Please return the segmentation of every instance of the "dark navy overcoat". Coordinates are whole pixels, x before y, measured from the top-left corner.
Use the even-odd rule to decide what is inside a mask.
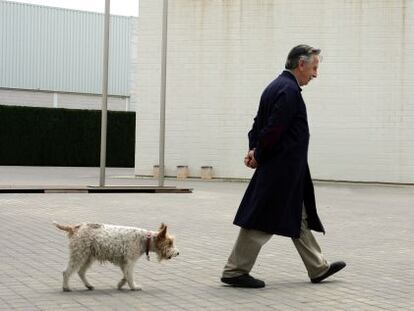
[[[295,238],[299,237],[303,205],[305,206],[308,217],[308,225],[310,229],[317,231],[324,232],[323,226],[318,216],[315,202],[314,189],[307,161],[308,146],[310,137],[305,104],[301,94],[301,89],[292,73],[285,71],[266,87],[261,97],[259,108],[252,127],[248,135],[249,139],[249,150],[255,149],[255,155],[258,165],[245,193],[234,220],[234,224],[247,229],[252,229]]]

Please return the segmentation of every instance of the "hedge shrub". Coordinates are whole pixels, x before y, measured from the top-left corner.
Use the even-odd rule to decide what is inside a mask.
[[[100,152],[101,110],[88,110],[53,108],[46,108],[0,105],[0,165],[51,166],[81,166],[96,167],[100,166]],[[135,142],[135,112],[108,111],[107,149],[106,166],[113,167],[134,167]]]

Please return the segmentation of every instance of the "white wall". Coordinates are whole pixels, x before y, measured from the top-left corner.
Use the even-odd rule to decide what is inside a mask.
[[[189,165],[191,176],[199,176],[201,165],[213,165],[216,177],[245,178],[251,176],[252,171],[245,168],[242,160],[247,148],[247,134],[256,111],[260,95],[263,89],[283,68],[287,53],[294,45],[305,43],[321,48],[324,58],[320,68],[320,76],[303,90],[311,127],[311,141],[309,158],[313,177],[317,179],[414,183],[414,103],[409,92],[414,85],[414,37],[410,31],[414,26],[414,1],[356,1],[321,1],[223,0],[207,1],[175,0],[169,2],[167,89],[166,175],[175,175],[176,165]],[[162,0],[140,0],[140,17],[136,28],[137,48],[131,90],[131,104],[137,109],[136,175],[151,174],[153,165],[158,163],[160,63]]]
[[[25,106],[37,107],[54,108],[79,109],[91,109],[98,110],[102,109],[102,95],[92,94],[65,93],[30,90],[14,89],[8,89],[0,88],[0,105]],[[130,103],[130,99],[127,97],[122,97],[108,96],[108,110],[123,111],[134,111],[134,110]]]

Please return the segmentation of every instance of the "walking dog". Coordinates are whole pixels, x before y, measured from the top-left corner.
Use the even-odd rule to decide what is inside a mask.
[[[54,222],[55,226],[60,229],[68,232],[69,240],[70,258],[66,269],[63,273],[63,291],[70,291],[69,284],[69,278],[76,271],[87,289],[92,290],[95,288],[87,281],[85,274],[87,270],[95,260],[102,262],[108,261],[120,267],[123,273],[123,277],[118,283],[117,288],[121,289],[127,282],[131,290],[141,290],[141,288],[134,283],[134,266],[139,257],[145,253],[149,261],[149,252],[155,252],[159,261],[172,258],[179,255],[179,250],[175,247],[174,238],[167,233],[167,226],[162,223],[158,232],[145,230],[140,228],[102,224],[84,223],[77,225],[62,225]]]

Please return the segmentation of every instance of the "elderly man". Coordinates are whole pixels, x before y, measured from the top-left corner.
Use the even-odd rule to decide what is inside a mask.
[[[310,230],[325,232],[317,213],[313,186],[307,160],[309,136],[306,107],[301,94],[301,87],[308,84],[311,80],[317,77],[318,67],[320,60],[320,50],[306,45],[298,45],[289,52],[285,66],[286,70],[267,86],[261,97],[259,108],[249,135],[249,150],[245,158],[245,165],[255,170],[233,223],[241,227],[240,232],[223,272],[221,282],[237,287],[259,288],[266,286],[263,281],[252,277],[250,273],[261,248],[274,234],[291,237],[304,263],[312,283],[318,283],[345,267],[346,263],[341,261],[330,263],[325,259],[318,244]]]

